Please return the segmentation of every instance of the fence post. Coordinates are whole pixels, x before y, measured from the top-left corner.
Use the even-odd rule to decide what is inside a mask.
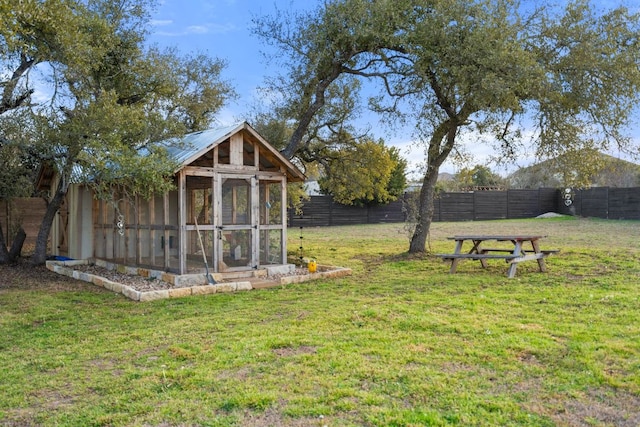
[[[329,199],[329,226],[332,226],[333,224],[333,209],[334,201],[331,199]]]
[[[475,191],[473,191],[473,219],[474,221],[477,220],[477,211],[476,206],[477,192]]]

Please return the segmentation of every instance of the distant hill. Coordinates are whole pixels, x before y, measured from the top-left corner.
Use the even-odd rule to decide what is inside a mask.
[[[577,181],[592,187],[635,187],[640,186],[640,165],[602,153],[585,152],[581,159],[589,159],[589,171],[585,172],[586,168],[572,168],[570,162],[564,161],[566,159],[550,159],[528,167],[521,168],[507,177],[509,188],[520,189],[545,188],[557,188],[566,186],[568,181]]]

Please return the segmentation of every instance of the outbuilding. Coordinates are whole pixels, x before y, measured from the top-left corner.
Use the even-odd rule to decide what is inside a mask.
[[[77,184],[71,185],[65,205],[59,213],[51,232],[52,254],[75,259],[95,258],[121,265],[158,270],[180,275],[204,273],[203,248],[210,270],[219,273],[253,270],[287,264],[287,183],[304,181],[304,174],[274,148],[245,121],[233,125],[185,135],[180,145],[168,149],[180,166],[174,176],[175,190],[146,200],[142,198],[101,201],[96,199],[88,187]],[[49,185],[55,184],[55,177],[50,177]]]

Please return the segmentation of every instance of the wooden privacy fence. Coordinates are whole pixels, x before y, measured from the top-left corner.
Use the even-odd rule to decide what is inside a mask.
[[[563,214],[587,217],[592,217],[612,219],[629,219],[636,220],[640,219],[640,187],[624,188],[601,187],[575,191],[570,191],[569,196],[572,203],[568,205],[564,203],[565,194],[564,190],[559,192],[561,197],[558,203],[558,212]]]
[[[549,212],[556,212],[570,215],[611,219],[640,219],[640,187],[630,188],[612,188],[604,187],[584,190],[571,190],[570,195],[571,204],[566,206],[566,191],[550,188],[543,188],[534,190],[516,189],[501,191],[449,192],[441,193],[435,201],[433,221],[461,221],[530,218]],[[289,226],[322,226],[395,222],[404,222],[407,218],[407,210],[412,194],[405,194],[403,198],[388,205],[363,207],[345,206],[333,202],[330,196],[312,196],[310,200],[304,203],[301,215],[289,210]]]
[[[485,191],[441,193],[434,203],[434,221],[462,221],[533,217],[548,212],[556,210],[559,194],[558,189],[540,189],[532,190]],[[289,226],[323,226],[357,224],[368,224],[407,221],[408,207],[415,204],[416,193],[406,193],[401,199],[384,206],[368,206],[362,207],[346,206],[335,203],[330,196],[312,196],[310,200],[304,203],[301,215],[289,210]]]
[[[25,245],[35,244],[38,231],[46,209],[46,204],[43,198],[17,198],[8,203],[5,201],[0,201],[0,223],[1,224],[7,246],[11,244],[18,226],[22,226],[26,233]]]
[[[571,190],[569,194],[571,202],[567,207],[565,203],[567,195],[564,190],[552,189],[462,192],[442,193],[435,201],[434,221],[461,221],[524,218],[529,218],[548,212],[556,212],[569,215],[610,219],[627,219],[640,220],[640,187],[626,188],[601,187],[583,190]],[[321,226],[402,222],[407,218],[407,207],[412,194],[405,194],[402,199],[383,206],[359,207],[341,205],[333,202],[331,196],[312,196],[310,200],[304,203],[302,216],[290,209],[288,214],[289,226]],[[6,243],[10,245],[16,226],[21,225],[28,235],[25,244],[34,244],[47,205],[42,198],[17,198],[9,204],[0,200],[0,223],[5,235]]]

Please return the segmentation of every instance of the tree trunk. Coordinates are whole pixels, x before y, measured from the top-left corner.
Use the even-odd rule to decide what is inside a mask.
[[[439,170],[442,164],[447,158],[454,146],[459,123],[462,123],[457,118],[454,120],[450,119],[443,122],[436,128],[429,142],[427,161],[427,171],[424,177],[419,199],[419,207],[416,226],[415,230],[410,242],[409,253],[424,253],[426,250],[426,243],[432,221],[434,209],[434,201]]]
[[[325,105],[326,101],[325,93],[327,89],[342,73],[342,63],[335,63],[333,67],[322,77],[314,88],[308,89],[313,92],[313,102],[309,103],[303,111],[296,128],[290,138],[287,145],[280,153],[288,159],[292,158],[300,148],[300,144],[304,136],[307,131],[312,120],[318,111]]]
[[[40,265],[45,263],[47,255],[47,243],[55,216],[64,200],[68,187],[64,182],[67,180],[61,179],[56,192],[52,200],[48,203],[47,208],[40,227],[36,240],[34,253],[31,258],[31,262],[35,265]]]
[[[10,261],[9,252],[8,252],[3,232],[2,228],[2,224],[0,222],[0,264],[6,264]]]
[[[439,172],[439,166],[433,166],[429,165],[428,170],[423,180],[422,187],[420,191],[419,202],[419,207],[416,226],[415,230],[410,242],[409,253],[424,253],[426,249],[426,243],[432,221],[434,210],[434,201],[436,189],[436,185]]]
[[[21,226],[15,235],[9,254],[9,260],[12,262],[16,260],[20,256],[23,245],[26,238],[26,234],[23,228]]]

